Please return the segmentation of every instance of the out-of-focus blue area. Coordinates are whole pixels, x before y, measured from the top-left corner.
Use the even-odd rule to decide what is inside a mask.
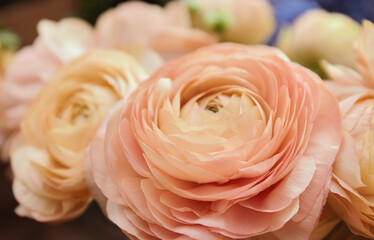
[[[320,5],[325,9],[329,11],[338,12],[346,14],[350,16],[357,21],[361,22],[363,18],[364,19],[367,19],[371,21],[374,21],[374,0],[317,0]]]
[[[270,2],[273,6],[275,10],[275,16],[277,23],[277,27],[275,32],[269,42],[270,45],[274,45],[278,34],[281,27],[290,23],[301,14],[307,10],[314,8],[320,8],[320,5],[314,0],[269,0]],[[352,0],[350,1],[354,1],[356,0]]]
[[[270,45],[274,45],[278,34],[281,27],[290,23],[295,19],[301,14],[306,11],[313,8],[322,8],[328,11],[333,12],[339,12],[348,15],[360,23],[363,19],[367,19],[374,22],[374,0],[269,0],[273,6],[275,10],[275,15],[277,22],[277,26],[276,31],[272,37],[269,42]]]

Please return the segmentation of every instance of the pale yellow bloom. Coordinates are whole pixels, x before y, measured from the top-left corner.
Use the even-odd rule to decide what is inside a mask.
[[[11,162],[15,177],[13,187],[14,195],[20,204],[16,211],[19,215],[33,218],[39,221],[50,222],[63,221],[71,219],[81,214],[92,199],[84,180],[84,161],[86,148],[97,130],[107,111],[133,87],[147,75],[143,69],[129,56],[121,51],[109,50],[93,50],[60,69],[43,89],[33,102],[21,124],[21,133],[15,144],[15,148],[11,154]]]
[[[277,46],[287,54],[292,60],[312,69],[318,73],[321,73],[320,62],[323,59],[331,63],[345,65],[350,67],[354,67],[355,59],[353,44],[358,38],[361,32],[361,26],[351,18],[343,14],[337,13],[330,13],[323,10],[310,10],[305,13],[296,19],[294,23],[282,30],[278,39]]]

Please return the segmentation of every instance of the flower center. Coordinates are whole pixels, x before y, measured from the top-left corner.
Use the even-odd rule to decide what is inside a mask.
[[[214,113],[215,113],[219,112],[220,108],[224,107],[223,106],[219,106],[215,104],[209,104],[211,105],[207,105],[205,109]]]
[[[71,118],[71,122],[74,124],[79,124],[83,122],[87,119],[89,118],[90,114],[89,108],[85,105],[78,103],[77,103],[73,105],[72,109]]]

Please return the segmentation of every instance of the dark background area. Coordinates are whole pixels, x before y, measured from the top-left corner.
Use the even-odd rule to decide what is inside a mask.
[[[0,167],[0,236],[0,240],[125,240],[127,239],[120,229],[105,218],[96,204],[92,203],[85,214],[73,221],[67,223],[57,224],[47,224],[37,222],[31,219],[18,217],[14,212],[17,203],[12,195],[11,186],[9,179],[9,169],[4,163]]]

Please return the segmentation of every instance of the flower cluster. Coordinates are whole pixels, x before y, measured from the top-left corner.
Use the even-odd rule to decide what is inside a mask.
[[[303,13],[286,26],[276,22],[276,9],[266,0],[176,0],[162,7],[137,1],[124,3],[103,13],[93,27],[79,18],[67,18],[57,22],[42,19],[37,26],[38,36],[32,45],[19,50],[1,75],[0,100],[0,143],[2,159],[9,159],[13,175],[13,193],[19,204],[15,213],[43,222],[65,222],[80,216],[93,199],[97,201],[106,216],[132,239],[324,239],[342,219],[354,234],[374,238],[374,139],[374,24],[365,20],[362,25],[344,14],[315,9]],[[263,45],[272,40],[280,27],[275,47]]]

